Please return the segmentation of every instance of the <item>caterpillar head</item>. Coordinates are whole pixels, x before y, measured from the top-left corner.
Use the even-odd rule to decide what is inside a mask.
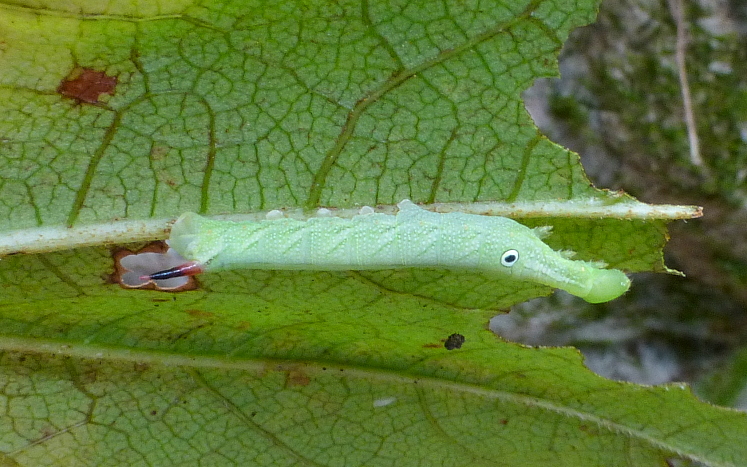
[[[630,283],[629,278],[621,270],[600,268],[598,263],[571,260],[562,252],[556,252],[537,238],[523,237],[530,240],[517,242],[515,248],[509,248],[504,250],[500,257],[500,265],[508,274],[519,279],[529,280],[555,288],[562,289],[591,303],[599,303],[609,301],[618,297],[628,290]]]

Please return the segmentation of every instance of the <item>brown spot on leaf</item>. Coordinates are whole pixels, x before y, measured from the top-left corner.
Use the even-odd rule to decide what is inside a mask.
[[[286,382],[286,387],[297,386],[307,386],[311,381],[310,377],[301,371],[297,370],[292,370],[287,373]]]
[[[39,440],[49,439],[57,433],[57,430],[53,427],[48,425],[44,425],[40,430],[40,436],[41,436]]]
[[[215,313],[208,312],[203,310],[193,309],[188,309],[183,311],[193,317],[200,318],[206,318],[213,317]]]
[[[151,149],[150,155],[151,159],[155,161],[159,161],[165,158],[168,154],[171,148],[162,144],[155,143]]]
[[[444,347],[448,350],[452,350],[461,348],[465,341],[465,337],[463,335],[456,333],[449,335],[444,344]]]
[[[241,321],[237,323],[236,329],[240,331],[243,331],[251,328],[251,323],[247,321]]]
[[[81,383],[86,384],[91,384],[97,382],[98,373],[96,369],[92,368],[88,368],[87,370],[80,373],[79,377]]]
[[[99,99],[102,94],[106,94],[113,95],[118,82],[117,77],[108,76],[105,72],[92,70],[87,68],[75,68],[60,84],[57,90],[61,95],[92,104],[99,103]]]

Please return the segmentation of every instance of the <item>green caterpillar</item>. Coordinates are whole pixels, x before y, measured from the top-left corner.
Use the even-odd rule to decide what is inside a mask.
[[[363,211],[353,218],[319,217],[303,221],[287,218],[260,221],[237,222],[210,220],[193,213],[185,213],[173,224],[169,242],[171,247],[189,262],[180,266],[145,276],[141,280],[157,280],[196,274],[201,272],[244,268],[282,270],[367,270],[405,268],[436,268],[480,271],[490,275],[529,281],[564,290],[591,303],[605,302],[618,297],[628,290],[631,281],[621,270],[603,269],[592,263],[572,260],[553,250],[542,241],[538,232],[505,217],[455,213],[440,214],[424,210],[407,199],[398,204],[399,212],[395,215]]]

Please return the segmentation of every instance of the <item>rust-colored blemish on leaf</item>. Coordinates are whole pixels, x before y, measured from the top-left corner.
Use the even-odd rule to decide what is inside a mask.
[[[47,425],[44,425],[40,430],[40,437],[37,441],[45,440],[46,439],[50,438],[56,434],[57,430],[51,426]]]
[[[99,103],[99,99],[102,94],[113,95],[118,81],[117,77],[107,75],[102,71],[98,71],[87,68],[83,68],[77,67],[66,78],[62,80],[57,90],[61,95],[92,104]]]
[[[162,144],[154,143],[151,149],[150,158],[154,161],[159,161],[164,159],[168,154],[171,148],[168,146]]]
[[[214,313],[196,309],[186,309],[188,310],[184,310],[184,312],[195,318],[209,318],[215,316]]]
[[[246,321],[241,321],[237,323],[236,329],[240,331],[244,331],[250,329],[252,325],[251,324],[250,322]]]
[[[298,370],[291,370],[287,372],[286,383],[286,387],[299,386],[307,386],[311,381],[310,377],[303,372]]]
[[[79,373],[79,378],[81,383],[86,384],[91,384],[95,383],[98,379],[98,371],[94,368],[89,368],[85,371]]]

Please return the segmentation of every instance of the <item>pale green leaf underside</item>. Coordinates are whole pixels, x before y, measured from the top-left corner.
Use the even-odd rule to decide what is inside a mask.
[[[100,247],[7,257],[0,261],[0,418],[0,463],[40,464],[245,464],[377,465],[404,459],[430,464],[661,465],[662,459],[679,454],[718,466],[747,463],[741,436],[747,427],[743,415],[700,404],[680,387],[644,388],[606,381],[587,372],[571,349],[528,349],[498,341],[485,327],[491,309],[549,292],[524,283],[495,285],[473,276],[430,271],[350,273],[229,272],[202,277],[199,291],[178,294],[125,290],[108,279],[114,268],[110,250]],[[532,2],[348,2],[219,2],[92,6],[80,1],[42,7],[9,6],[0,10],[0,107],[0,231],[106,223],[114,219],[170,219],[187,210],[209,214],[254,212],[279,207],[347,206],[395,202],[552,201],[605,200],[585,180],[576,155],[549,142],[536,131],[519,97],[536,77],[554,74],[556,54],[571,28],[592,20],[595,2]],[[599,259],[628,270],[662,270],[663,222],[555,219],[551,217],[527,222],[555,226],[552,247],[577,250],[581,259]],[[58,86],[78,66],[118,77],[114,95],[91,105],[58,94]],[[467,338],[463,348],[447,351],[442,342],[455,331]]]

